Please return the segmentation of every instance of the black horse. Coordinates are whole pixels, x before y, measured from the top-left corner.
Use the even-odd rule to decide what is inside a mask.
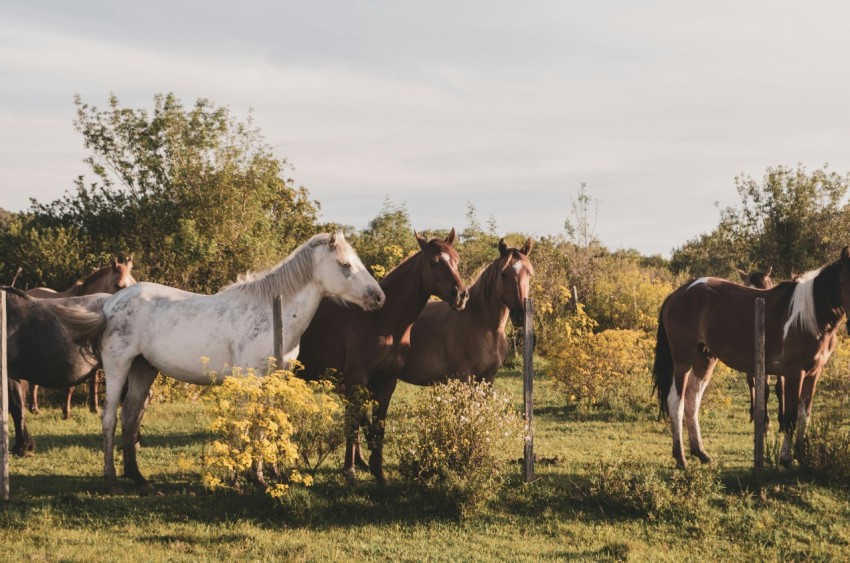
[[[68,332],[52,310],[52,305],[85,305],[104,301],[111,295],[103,293],[78,297],[44,300],[29,297],[21,291],[13,288],[2,287],[6,294],[7,312],[7,332],[9,387],[9,411],[13,419],[16,435],[13,453],[21,456],[35,450],[35,441],[26,428],[24,395],[21,380],[49,388],[64,388],[78,384],[93,376],[99,366],[96,359],[73,343]]]

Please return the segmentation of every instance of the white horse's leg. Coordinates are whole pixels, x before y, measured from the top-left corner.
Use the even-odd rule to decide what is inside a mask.
[[[681,468],[685,468],[687,464],[683,453],[682,430],[685,402],[683,399],[684,392],[687,388],[688,371],[681,372],[679,369],[674,372],[674,380],[667,397],[667,402],[668,410],[671,420],[671,425],[673,441],[673,457],[677,460],[677,465]]]
[[[124,457],[124,472],[125,476],[133,479],[140,488],[142,494],[151,494],[157,492],[141,474],[136,459],[136,445],[141,419],[149,400],[150,389],[158,372],[140,357],[133,362],[128,382],[128,390],[123,403],[121,412],[122,428],[122,445]]]
[[[712,376],[714,366],[716,362],[709,360],[700,360],[695,365],[692,373],[693,377],[686,389],[685,396],[685,418],[688,428],[691,455],[696,455],[702,463],[708,463],[712,460],[704,448],[699,422],[699,410],[704,393]]]
[[[102,422],[104,441],[104,475],[111,493],[118,494],[124,494],[117,481],[114,460],[114,437],[117,419],[117,411],[123,387],[127,379],[132,359],[118,359],[114,358],[104,350],[102,359],[106,382],[105,398],[103,407]]]

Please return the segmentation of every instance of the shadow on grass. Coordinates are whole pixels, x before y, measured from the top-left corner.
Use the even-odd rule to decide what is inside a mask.
[[[68,475],[44,476],[13,476],[10,502],[0,508],[0,529],[26,528],[28,515],[50,512],[72,527],[143,525],[152,520],[167,523],[203,523],[210,524],[246,521],[268,528],[288,527],[319,529],[345,528],[355,525],[411,524],[439,520],[451,520],[452,516],[425,509],[418,491],[406,484],[391,484],[384,487],[370,482],[353,487],[343,484],[340,478],[321,479],[313,488],[301,490],[296,507],[282,506],[259,491],[250,491],[240,494],[230,492],[206,493],[196,476],[183,480],[172,478],[166,483],[152,482],[162,495],[139,497],[132,482],[120,479],[127,495],[109,495],[103,478],[99,476],[83,477]]]
[[[46,453],[55,450],[60,450],[72,447],[79,447],[91,449],[102,449],[103,445],[102,433],[97,433],[59,434],[41,434],[35,435],[37,448],[35,456],[40,452]],[[169,449],[193,446],[207,438],[208,434],[204,432],[187,432],[171,431],[167,434],[151,433],[144,433],[144,428],[141,439],[141,447],[152,448],[164,448]],[[119,431],[116,435],[115,443],[121,445],[121,436]]]

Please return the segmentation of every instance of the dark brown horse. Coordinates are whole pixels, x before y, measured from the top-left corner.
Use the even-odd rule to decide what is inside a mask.
[[[507,356],[508,346],[505,329],[509,317],[515,327],[521,327],[524,319],[524,303],[529,294],[530,279],[534,271],[528,257],[534,242],[529,238],[521,249],[508,248],[503,238],[499,243],[499,256],[483,270],[469,288],[469,300],[463,311],[456,311],[445,302],[429,302],[413,325],[411,332],[411,346],[404,368],[398,377],[403,382],[423,386],[445,381],[452,378],[481,380],[491,382]]]
[[[784,382],[783,402],[780,423],[785,435],[780,460],[784,465],[792,462],[791,446],[795,430],[798,444],[804,435],[809,419],[818,376],[836,345],[835,333],[850,304],[850,250],[845,246],[838,260],[793,282],[784,282],[769,290],[754,289],[716,278],[702,278],[682,286],[667,297],[660,311],[653,378],[662,412],[670,413],[673,441],[673,455],[680,467],[686,466],[682,442],[683,419],[687,423],[691,452],[704,462],[711,461],[703,446],[698,420],[698,412],[703,394],[718,360],[738,371],[749,372],[754,365],[754,303],[757,296],[765,299],[765,373],[780,376]]]
[[[386,298],[382,309],[370,312],[348,307],[336,300],[324,298],[307,330],[302,337],[298,359],[304,367],[303,376],[309,379],[322,376],[330,369],[342,373],[342,392],[351,397],[358,388],[368,388],[377,404],[373,419],[382,422],[409,349],[411,327],[433,294],[457,309],[463,309],[469,295],[457,271],[459,257],[452,245],[456,236],[454,228],[445,240],[432,239],[428,241],[417,235],[420,250],[391,271],[380,283]],[[372,448],[368,467],[379,482],[384,482],[382,447],[383,427],[372,423],[369,434]],[[356,481],[355,458],[358,430],[355,423],[349,419],[344,467],[345,474],[350,482]]]
[[[102,293],[113,294],[121,289],[133,285],[136,281],[131,274],[133,263],[132,257],[128,257],[124,263],[120,263],[117,258],[113,258],[111,265],[97,270],[81,281],[77,281],[74,285],[62,292],[57,292],[51,289],[43,287],[35,288],[25,292],[31,297],[46,299],[73,297]],[[89,393],[88,401],[90,412],[98,413],[98,404],[97,400],[98,386],[96,374],[89,381],[88,389]],[[38,400],[38,384],[28,384],[28,409],[35,414],[39,413]],[[67,387],[63,408],[63,419],[68,419],[74,387]]]
[[[76,384],[94,375],[98,362],[83,353],[80,347],[74,344],[69,333],[56,316],[50,304],[58,302],[66,306],[89,305],[99,307],[110,295],[100,294],[46,301],[29,297],[24,292],[10,288],[1,288],[6,293],[8,322],[7,326],[8,368],[9,410],[15,426],[16,440],[12,451],[19,456],[35,449],[35,442],[27,429],[25,418],[24,399],[21,380],[25,379],[33,383],[50,387],[63,387]]]

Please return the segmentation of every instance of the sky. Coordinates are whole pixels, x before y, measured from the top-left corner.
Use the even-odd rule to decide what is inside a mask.
[[[75,93],[94,106],[105,106],[111,92],[127,107],[152,107],[155,93],[173,92],[187,105],[202,97],[229,108],[240,119],[252,114],[276,154],[294,165],[293,178],[322,204],[322,219],[363,228],[380,210],[385,197],[406,205],[415,229],[464,227],[468,201],[474,205],[483,224],[491,215],[502,233],[518,231],[538,236],[561,233],[582,182],[598,204],[596,234],[606,246],[664,254],[717,225],[720,207],[738,203],[734,177],[743,173],[760,179],[769,166],[786,165],[850,172],[850,3],[727,1],[398,2],[350,0],[334,2],[112,1],[0,1],[0,208],[26,210],[30,198],[48,202],[73,189],[74,178],[87,173],[81,136],[73,129]]]

